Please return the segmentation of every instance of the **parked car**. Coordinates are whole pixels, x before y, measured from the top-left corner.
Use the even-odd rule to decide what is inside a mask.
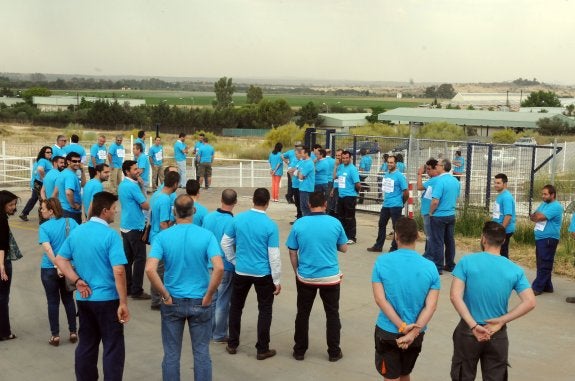
[[[401,153],[408,150],[409,148],[409,140],[405,140],[403,141],[392,149],[393,154],[397,153]]]
[[[513,154],[508,151],[500,150],[493,150],[492,153],[492,165],[511,165],[515,163],[516,158]],[[486,154],[484,156],[485,161],[488,161],[490,155]]]
[[[520,137],[516,142],[515,140],[514,145],[525,146],[536,146],[537,144],[536,140],[532,137]]]
[[[366,154],[375,154],[380,152],[380,147],[378,143],[374,141],[358,141],[356,147],[355,154],[354,151],[353,146],[347,148],[346,150],[353,154],[354,156],[354,154],[358,155],[362,149],[366,149]]]

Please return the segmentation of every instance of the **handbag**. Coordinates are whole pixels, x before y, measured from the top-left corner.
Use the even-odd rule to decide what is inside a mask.
[[[65,277],[65,285],[66,291],[71,292],[75,291],[77,288],[75,283],[67,277]],[[69,218],[65,218],[66,226],[65,231],[66,229],[66,237],[68,237],[70,230]]]
[[[12,233],[13,232],[9,231],[9,252],[7,258],[8,260],[15,261],[21,259],[23,256]]]

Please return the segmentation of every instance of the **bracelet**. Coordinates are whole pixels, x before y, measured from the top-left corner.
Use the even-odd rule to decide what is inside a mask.
[[[406,322],[402,322],[402,323],[398,330],[400,332],[398,333],[403,333],[403,332],[407,326],[407,323]]]
[[[75,286],[77,286],[78,281],[82,280],[82,279],[80,276],[79,279],[78,277],[74,283]]]
[[[478,328],[476,327],[480,325],[477,323],[472,329],[471,327],[471,331],[474,331],[475,328]]]

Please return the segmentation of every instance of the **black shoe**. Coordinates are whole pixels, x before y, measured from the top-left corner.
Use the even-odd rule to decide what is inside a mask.
[[[367,251],[370,252],[377,252],[381,253],[382,251],[382,249],[377,248],[374,246],[372,247],[367,248]]]
[[[335,355],[336,356],[329,355],[329,362],[336,362],[341,359],[342,359],[343,355],[343,354],[340,350],[339,354]]]
[[[293,198],[287,195],[285,197],[287,202],[289,203],[287,204],[294,204],[294,202]]]
[[[214,343],[223,344],[227,344],[229,340],[229,337],[227,336],[223,337],[225,338],[217,339],[213,339]]]
[[[277,352],[273,349],[271,349],[265,352],[259,353],[256,355],[257,360],[264,360],[271,357],[275,356]]]
[[[533,291],[535,296],[538,296],[543,294],[543,291]]]
[[[162,308],[161,307],[160,305],[154,305],[154,304],[149,307],[151,308],[149,309],[158,311]]]
[[[237,352],[237,348],[233,348],[228,345],[226,345],[226,352],[230,354],[231,355],[235,355]]]
[[[26,215],[22,214],[20,215],[19,216],[19,217],[22,221],[27,222],[29,221],[28,217]]]
[[[568,297],[564,300],[568,303],[575,303],[575,297]]]
[[[148,294],[144,292],[140,293],[142,294],[134,295],[132,295],[131,298],[135,300],[147,300],[151,299],[151,296]]]
[[[444,267],[443,270],[447,272],[452,272],[454,268],[455,267]]]
[[[303,361],[304,359],[304,354],[296,354],[294,351],[292,355],[295,360],[299,361]]]

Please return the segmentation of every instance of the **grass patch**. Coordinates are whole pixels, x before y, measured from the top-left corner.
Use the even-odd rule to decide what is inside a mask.
[[[459,234],[468,237],[481,237],[483,226],[485,222],[491,219],[488,213],[484,208],[480,207],[467,206],[463,210],[456,218],[455,230],[455,234]]]

